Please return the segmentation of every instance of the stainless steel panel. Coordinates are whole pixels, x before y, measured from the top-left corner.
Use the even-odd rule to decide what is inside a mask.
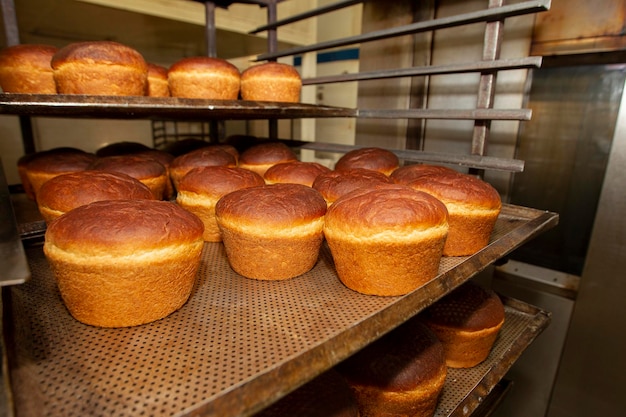
[[[626,194],[624,190],[626,178],[626,96],[622,94],[618,117],[603,185],[575,307],[563,354],[548,417],[616,416],[623,415],[626,408],[626,354],[626,333],[626,304],[624,298],[626,291],[626,217]]]

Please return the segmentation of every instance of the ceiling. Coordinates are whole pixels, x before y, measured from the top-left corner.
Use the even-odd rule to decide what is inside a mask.
[[[171,19],[138,12],[125,10],[74,0],[14,0],[18,26],[20,43],[43,43],[61,47],[73,42],[96,40],[113,40],[130,46],[140,51],[146,60],[168,66],[182,57],[198,55],[206,55],[206,32],[204,24],[204,6],[192,3],[183,5],[200,6],[198,24],[178,20],[175,16]],[[218,25],[215,38],[218,57],[229,59],[259,54],[267,51],[267,41],[264,37],[223,29]],[[282,41],[278,48],[286,48],[293,45]],[[6,45],[5,34],[2,30],[2,43]],[[257,5],[245,5],[244,7],[259,9]]]

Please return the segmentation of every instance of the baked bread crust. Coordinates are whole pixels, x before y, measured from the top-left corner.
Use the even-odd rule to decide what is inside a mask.
[[[326,205],[321,195],[310,187],[299,184],[275,184],[248,188],[232,192],[224,196],[217,202],[215,210],[217,222],[220,228],[228,259],[234,271],[246,277],[259,279],[276,280],[293,278],[310,270],[317,261],[323,237],[323,228]]]
[[[252,146],[241,153],[239,159],[238,166],[242,168],[251,170],[263,176],[269,168],[279,163],[298,161],[297,155],[285,143],[272,141],[257,144]]]
[[[321,174],[330,172],[331,170],[323,165],[315,162],[292,161],[274,165],[267,170],[264,175],[265,182],[269,184],[282,183],[293,183],[311,186],[317,177]]]
[[[248,68],[241,73],[241,95],[243,100],[258,101],[290,102],[294,103],[299,102],[302,85],[301,77],[297,70],[291,65],[277,62],[265,62]]]
[[[103,327],[123,327],[139,325],[163,318],[181,307],[188,299],[194,284],[203,246],[202,234],[203,228],[202,222],[192,214],[170,202],[151,200],[111,200],[96,202],[76,208],[55,220],[47,228],[44,245],[44,251],[57,281],[62,298],[72,316],[83,323]]]
[[[145,96],[147,87],[148,66],[141,54],[131,47],[112,41],[92,41],[72,43],[62,48],[52,57],[51,64],[58,93],[65,94],[108,95],[117,96]]]
[[[162,164],[154,159],[149,157],[130,154],[125,155],[117,155],[102,157],[95,160],[89,167],[89,169],[102,171],[123,173],[132,177],[138,180],[147,186],[151,191],[156,199],[161,200],[166,196],[168,184],[167,170]]]
[[[341,197],[330,206],[325,217],[324,233],[333,257],[338,276],[347,287],[364,294],[384,296],[404,295],[420,287],[438,274],[440,260],[448,230],[447,211],[443,203],[428,194],[415,191],[404,185],[385,184],[367,188],[357,189]]]
[[[433,417],[439,396],[443,388],[447,372],[443,346],[431,331],[417,320],[413,319],[376,341],[338,365],[337,369],[345,377],[355,393],[361,417],[388,416],[402,416]]]
[[[470,175],[455,172],[453,173],[440,173],[422,176],[408,183],[411,188],[431,194],[445,204],[449,213],[450,230],[444,251],[444,256],[465,256],[474,254],[488,244],[493,230],[501,209],[501,199],[498,192],[488,183]]]
[[[174,63],[168,70],[168,81],[170,92],[173,97],[227,100],[237,100],[239,95],[241,74],[235,66],[226,60],[212,57],[197,56],[184,58]]]
[[[155,199],[150,189],[138,180],[122,173],[88,170],[60,175],[44,183],[39,191],[37,202],[39,211],[47,224],[58,217],[73,209],[96,201],[107,200]]]
[[[240,189],[264,185],[263,178],[251,171],[236,167],[214,166],[192,168],[181,180],[178,185],[178,192],[175,201],[182,207],[196,215],[203,221],[205,227],[203,237],[206,242],[222,242],[222,237],[215,216],[215,206],[220,198],[229,193]]]
[[[146,95],[152,97],[169,97],[170,95],[168,79],[168,69],[162,66],[152,63],[147,63],[148,67],[147,82],[147,91]]]
[[[56,86],[53,75],[53,70],[51,66],[51,59],[58,50],[55,46],[40,44],[21,44],[8,47],[0,51],[0,86],[4,92],[9,93],[38,94],[57,94]]]
[[[358,188],[365,188],[374,186],[378,184],[391,184],[392,182],[386,175],[379,172],[366,169],[356,168],[350,170],[340,171],[332,171],[320,174],[311,186],[321,193],[329,206],[340,197]]]
[[[386,149],[375,147],[366,147],[352,150],[343,155],[335,164],[335,171],[343,171],[356,168],[368,169],[380,172],[388,176],[399,167],[399,158],[392,152]]]
[[[60,148],[49,151],[43,151],[38,153],[26,163],[25,170],[28,181],[31,185],[35,198],[42,185],[47,181],[59,175],[74,172],[86,170],[93,161],[97,159],[96,155],[72,148]]]
[[[182,179],[191,169],[206,166],[216,166],[237,167],[237,160],[233,153],[224,148],[219,145],[210,145],[189,152],[182,155],[178,156],[171,162],[169,170],[171,179],[173,184],[177,190],[178,184]]]
[[[417,179],[425,175],[436,175],[442,173],[458,173],[454,169],[443,166],[424,164],[413,164],[400,167],[393,172],[390,176],[394,183],[407,185],[412,181]]]
[[[447,366],[454,368],[467,368],[475,366],[484,361],[488,356],[491,350],[505,319],[504,307],[498,295],[493,291],[482,287],[470,281],[464,284],[422,312],[420,316],[424,323],[434,332],[444,345]]]

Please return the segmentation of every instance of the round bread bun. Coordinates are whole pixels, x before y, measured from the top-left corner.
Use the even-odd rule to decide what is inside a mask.
[[[89,167],[90,170],[96,170],[126,174],[138,180],[147,186],[151,190],[156,200],[161,200],[165,198],[167,191],[168,178],[166,169],[161,163],[148,157],[130,154],[126,155],[116,155],[98,158]]]
[[[435,175],[422,176],[408,183],[411,188],[431,194],[445,204],[449,213],[450,230],[444,249],[444,256],[467,256],[476,253],[487,245],[501,209],[501,199],[499,193],[488,183],[473,176],[456,172],[451,173],[439,173]]]
[[[329,208],[325,218],[324,233],[331,252],[339,279],[350,289],[367,295],[391,296],[404,295],[418,288],[437,276],[443,248],[448,231],[447,212],[443,203],[428,194],[416,191],[406,186],[391,184],[382,184],[367,188],[357,189],[337,199]]]
[[[380,416],[397,417],[413,416],[418,417],[432,417],[435,413],[439,397],[443,389],[447,372],[443,345],[429,329],[414,318],[369,345],[337,366],[338,371],[345,377],[355,394],[361,417],[376,417]]]
[[[395,170],[390,176],[394,183],[407,185],[412,181],[424,175],[436,175],[442,173],[458,173],[454,169],[443,166],[426,164],[413,164],[409,165],[406,165]]]
[[[378,184],[391,184],[392,182],[386,175],[375,171],[355,168],[350,170],[342,171],[332,171],[320,174],[313,183],[312,187],[321,193],[329,206],[340,197],[356,189],[371,187]]]
[[[344,377],[335,370],[330,369],[281,399],[259,413],[255,414],[256,417],[283,417],[287,416],[310,417],[360,417],[355,397]]]
[[[189,298],[200,262],[203,245],[202,235],[203,225],[197,217],[171,202],[152,200],[108,200],[95,202],[73,209],[48,225],[44,243],[44,253],[50,264],[63,300],[71,315],[79,321],[89,325],[104,327],[125,327],[145,324],[165,317],[180,308]]]
[[[243,100],[258,101],[290,102],[293,103],[299,102],[302,85],[302,80],[297,70],[292,65],[275,62],[268,62],[250,67],[243,71],[241,75],[241,95]]]
[[[51,59],[57,51],[56,47],[50,45],[36,44],[20,44],[5,48],[0,51],[0,86],[5,93],[44,94],[56,94],[57,91],[53,75],[53,70],[51,66]]]
[[[380,172],[388,176],[399,167],[399,158],[392,152],[383,148],[373,147],[366,147],[352,150],[343,155],[335,164],[335,171],[343,171],[356,168],[367,169]]]
[[[214,166],[237,167],[237,158],[226,149],[217,145],[209,145],[189,152],[185,154],[176,157],[170,164],[170,177],[175,188],[178,189],[178,184],[182,179],[191,169],[206,166]]]
[[[298,160],[297,155],[285,143],[274,141],[270,141],[254,145],[242,152],[240,155],[238,166],[245,169],[248,169],[257,173],[263,177],[267,170],[275,164],[296,161]]]
[[[78,172],[60,175],[44,183],[39,191],[37,202],[38,208],[43,218],[48,224],[65,213],[75,208],[95,201],[110,200],[155,199],[150,189],[138,180],[122,173],[86,170]]]
[[[89,41],[72,43],[60,49],[52,58],[51,64],[58,93],[63,94],[76,94],[122,96],[144,96],[146,91],[148,67],[142,55],[134,49],[126,45],[111,41]]]
[[[215,216],[215,206],[220,198],[229,193],[240,189],[264,185],[263,178],[251,171],[236,167],[214,166],[192,168],[179,182],[176,202],[182,207],[198,216],[203,222],[205,227],[203,237],[206,242],[222,242],[222,237]]]
[[[148,67],[147,84],[147,96],[154,97],[169,97],[170,95],[168,79],[168,69],[162,66],[152,63],[147,63]]]
[[[239,95],[241,74],[233,64],[224,59],[202,56],[184,58],[174,63],[168,70],[168,80],[170,92],[173,97],[206,99],[227,100],[237,100]]]
[[[264,175],[265,182],[268,184],[283,183],[293,183],[312,186],[314,181],[320,174],[327,173],[331,171],[328,167],[315,162],[292,161],[274,165],[267,170]]]
[[[299,184],[275,184],[242,189],[227,194],[218,201],[215,208],[216,219],[221,232],[227,256],[233,270],[244,277],[267,280],[279,280],[292,278],[305,273],[315,265],[323,239],[322,231],[326,209],[326,205],[321,195],[310,187]]]
[[[470,281],[459,287],[420,313],[420,318],[437,336],[444,346],[447,366],[453,368],[469,368],[478,365],[487,358],[493,346],[505,319],[504,307],[499,297],[494,291],[482,287]]]
[[[45,182],[59,175],[74,172],[86,170],[97,157],[93,154],[74,148],[55,148],[48,151],[42,151],[38,152],[28,161],[24,167],[28,181],[36,198],[38,191]]]

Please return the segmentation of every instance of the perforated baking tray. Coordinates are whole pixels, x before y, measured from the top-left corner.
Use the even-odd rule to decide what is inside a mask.
[[[187,304],[165,319],[139,327],[120,329],[102,329],[81,324],[70,316],[63,304],[40,245],[27,250],[33,277],[29,282],[3,290],[5,332],[12,391],[18,416],[144,416],[163,415],[228,417],[251,415],[311,379],[409,318],[490,264],[527,240],[556,224],[558,216],[553,213],[506,205],[503,210],[489,245],[474,256],[442,259],[439,276],[420,289],[401,297],[381,297],[361,295],[344,287],[336,276],[329,251],[324,247],[314,269],[298,278],[277,282],[252,280],[236,275],[229,266],[222,244],[206,244],[196,286]]]

